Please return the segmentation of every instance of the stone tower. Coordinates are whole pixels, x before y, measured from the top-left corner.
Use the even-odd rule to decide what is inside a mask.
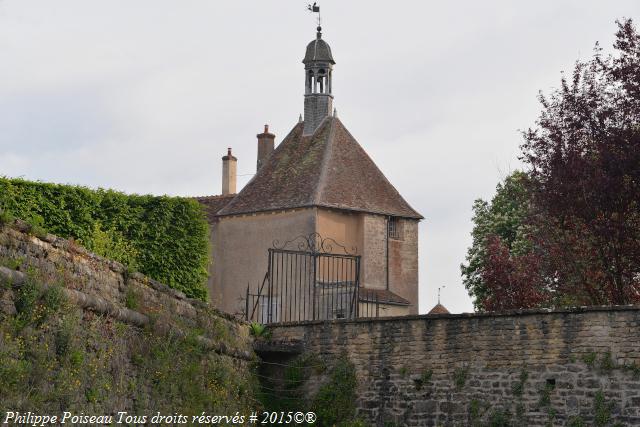
[[[303,62],[305,66],[305,90],[304,113],[304,127],[303,134],[308,135],[313,134],[325,117],[331,116],[333,109],[332,80],[332,73],[334,62],[330,47],[322,38],[321,27],[317,26],[317,38],[308,44]]]

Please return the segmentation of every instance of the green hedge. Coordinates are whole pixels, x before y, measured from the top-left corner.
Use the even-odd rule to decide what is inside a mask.
[[[208,255],[208,228],[204,212],[196,201],[184,198],[129,195],[110,190],[92,190],[84,187],[52,184],[0,177],[0,209],[58,236],[74,239],[87,248],[103,256],[117,260],[169,286],[184,292],[189,297],[206,300],[206,286]]]

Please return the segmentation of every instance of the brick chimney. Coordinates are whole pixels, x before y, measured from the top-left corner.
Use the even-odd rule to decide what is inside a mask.
[[[237,176],[237,158],[232,155],[232,149],[228,147],[228,152],[226,156],[222,157],[223,164],[222,173],[222,195],[236,194]]]
[[[257,172],[264,165],[274,149],[275,134],[269,133],[269,125],[265,124],[264,131],[263,133],[257,135],[258,143],[257,166]]]

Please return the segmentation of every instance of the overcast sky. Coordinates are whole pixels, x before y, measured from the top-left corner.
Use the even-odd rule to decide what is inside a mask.
[[[267,122],[280,141],[296,123],[303,107],[304,81],[302,59],[306,44],[315,37],[315,23],[303,0],[187,0],[0,0],[0,175],[115,189],[127,192],[195,196],[221,193],[221,157],[230,146],[239,160],[239,184],[244,185],[255,171],[256,135]],[[533,125],[540,109],[536,97],[539,90],[546,92],[559,84],[561,70],[570,71],[576,59],[588,59],[597,40],[610,53],[618,18],[630,17],[640,21],[639,0],[599,1],[395,1],[321,0],[324,38],[330,43],[336,62],[333,88],[339,117],[409,203],[425,216],[420,229],[420,304],[422,313],[434,306],[438,287],[446,284],[441,301],[453,312],[472,311],[472,304],[461,282],[459,266],[470,243],[472,204],[477,197],[490,198],[498,181],[519,165],[520,130]]]

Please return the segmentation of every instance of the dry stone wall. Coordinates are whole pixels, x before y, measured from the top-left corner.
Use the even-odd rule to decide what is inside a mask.
[[[19,222],[11,226],[0,226],[0,390],[0,416],[9,411],[55,414],[62,411],[108,414],[124,411],[135,415],[172,414],[199,415],[203,411],[214,414],[243,413],[256,408],[257,381],[254,376],[256,358],[248,325],[214,309],[205,303],[187,298],[182,293],[137,273],[130,272],[122,265],[92,254],[73,242],[50,235],[35,236],[28,233],[29,226]]]
[[[343,352],[355,364],[358,382],[357,393],[358,416],[368,424],[380,426],[406,425],[417,426],[640,426],[640,307],[580,309],[554,312],[534,311],[479,315],[440,315],[368,320],[306,323],[302,325],[281,325],[273,328],[273,342],[301,341],[306,351],[330,361]]]

